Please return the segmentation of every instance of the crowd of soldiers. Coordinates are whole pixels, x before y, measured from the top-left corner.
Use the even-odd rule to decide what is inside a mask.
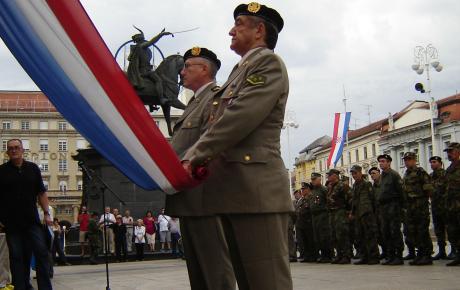
[[[417,166],[417,155],[413,152],[406,152],[403,157],[406,170],[402,179],[399,173],[391,168],[392,157],[387,154],[378,155],[379,168],[373,167],[368,170],[368,175],[364,174],[360,165],[351,166],[350,173],[354,181],[351,187],[347,176],[340,177],[340,171],[333,169],[328,170],[326,184],[322,184],[321,173],[311,173],[311,183],[302,183],[301,189],[294,192],[294,202],[295,212],[292,216],[289,230],[290,262],[349,264],[355,259],[354,265],[366,264],[403,265],[405,260],[410,260],[409,265],[432,265],[434,260],[451,260],[446,266],[460,266],[460,255],[457,251],[460,247],[460,143],[451,143],[446,150],[450,164],[447,170],[443,169],[442,159],[438,156],[434,156],[429,159],[432,171],[430,175],[421,167]],[[433,243],[429,232],[430,218],[430,203],[432,219],[438,247],[437,255],[433,256]],[[446,236],[450,244],[451,252],[446,255]],[[409,253],[403,257],[404,243],[407,247]],[[369,175],[372,183],[368,179]]]

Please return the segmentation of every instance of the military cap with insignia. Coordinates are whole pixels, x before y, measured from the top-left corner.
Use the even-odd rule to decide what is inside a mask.
[[[221,63],[221,62],[217,57],[215,53],[208,49],[203,47],[193,47],[185,52],[184,57],[184,61],[185,61],[190,58],[197,57],[205,58],[206,59],[214,63],[217,67],[217,69],[220,69]]]
[[[437,156],[433,156],[429,158],[429,161],[433,161],[434,160],[439,162],[443,162],[442,161],[441,157]]]
[[[319,173],[314,172],[312,173],[311,174],[311,179],[320,178],[322,175]]]
[[[417,158],[417,154],[414,152],[405,152],[405,154],[403,156],[403,160],[408,159],[415,159]]]
[[[331,169],[327,172],[327,176],[328,175],[336,174],[338,176],[340,175],[340,171],[336,169]]]
[[[241,4],[236,7],[234,11],[234,20],[240,15],[256,16],[265,20],[274,25],[279,33],[282,29],[284,25],[284,22],[280,14],[274,9],[258,3],[256,2],[252,2],[248,4]]]
[[[391,162],[392,160],[391,156],[387,154],[382,154],[377,157],[377,161],[381,161],[379,160],[382,159],[382,158],[387,160]]]
[[[362,167],[358,165],[353,165],[350,170],[350,172],[362,172]]]
[[[444,151],[457,150],[459,150],[460,152],[460,143],[454,142],[452,144],[451,142],[445,150],[444,148]]]

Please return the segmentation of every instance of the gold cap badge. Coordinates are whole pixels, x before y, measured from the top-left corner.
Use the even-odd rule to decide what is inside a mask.
[[[255,2],[252,2],[248,4],[247,10],[252,13],[257,13],[260,9],[261,7],[259,3]]]
[[[199,47],[193,47],[191,50],[191,54],[194,56],[199,56],[201,51],[201,48]]]

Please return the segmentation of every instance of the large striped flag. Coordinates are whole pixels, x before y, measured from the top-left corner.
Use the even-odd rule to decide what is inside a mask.
[[[334,128],[332,141],[331,148],[327,162],[328,169],[333,162],[334,167],[341,157],[342,156],[344,144],[347,136],[349,125],[351,114],[351,112],[344,113],[335,113]]]
[[[173,193],[191,186],[194,182],[183,169],[178,158],[156,125],[124,75],[78,0],[0,0],[0,36],[24,69],[60,112],[98,151],[134,182],[145,189],[160,189],[167,193]]]

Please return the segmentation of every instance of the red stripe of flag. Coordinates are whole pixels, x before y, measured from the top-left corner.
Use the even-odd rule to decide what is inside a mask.
[[[330,166],[332,157],[334,153],[337,143],[338,128],[340,119],[340,113],[335,113],[334,128],[332,141],[331,145],[331,149],[328,158],[327,163],[328,169]]]

